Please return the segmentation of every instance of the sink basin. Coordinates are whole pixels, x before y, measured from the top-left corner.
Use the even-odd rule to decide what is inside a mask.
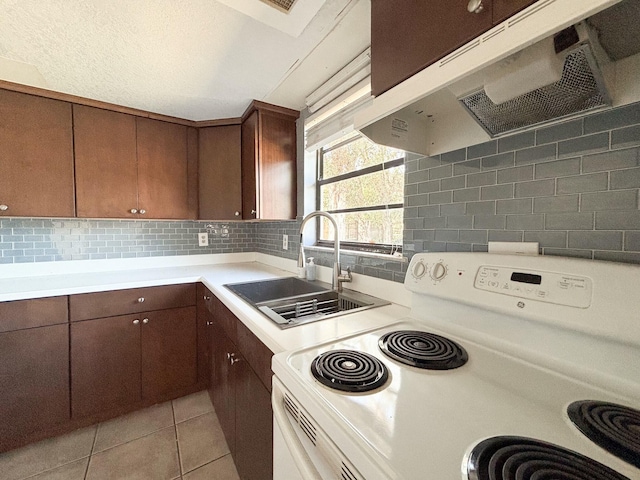
[[[346,290],[340,293],[328,289],[329,285],[322,282],[309,282],[293,277],[279,279],[224,285],[252,305],[275,323],[282,329],[288,328],[315,321],[347,314],[389,304],[390,302],[354,291]]]
[[[245,300],[254,305],[262,302],[313,293],[331,290],[330,285],[320,282],[311,282],[294,277],[282,278],[224,285]]]

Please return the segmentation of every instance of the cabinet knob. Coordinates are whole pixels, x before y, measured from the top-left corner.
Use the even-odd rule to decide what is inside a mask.
[[[240,212],[239,211],[235,211],[234,215],[236,216],[240,216]]]
[[[233,358],[233,356],[230,360],[230,364],[233,365],[241,360],[240,358]]]
[[[144,324],[145,324],[149,323],[149,319],[148,318],[144,318],[142,322]]]
[[[256,215],[257,212],[255,212],[257,211],[252,209],[251,212],[252,215]]]
[[[146,212],[146,210],[142,209],[140,209],[138,213],[142,215],[144,215]]]
[[[230,353],[228,351],[226,355],[228,360],[232,359],[231,358],[235,357],[235,353]]]
[[[206,295],[204,295],[203,298],[205,301],[210,301],[211,299],[211,297]]]
[[[213,322],[211,321],[206,321],[206,325],[209,326],[213,325]]]
[[[467,8],[468,12],[478,14],[480,13],[484,10],[484,6],[482,0],[469,0]]]
[[[145,298],[143,297],[138,298],[138,303],[143,303],[145,300]]]
[[[3,204],[1,205],[0,206],[0,211],[5,211],[9,209],[8,205]],[[236,214],[238,213],[237,211]]]
[[[130,212],[130,213],[135,214],[138,212],[137,209],[133,208],[135,209],[131,209]]]
[[[134,319],[132,323],[135,325],[138,325],[140,323],[139,319]]]

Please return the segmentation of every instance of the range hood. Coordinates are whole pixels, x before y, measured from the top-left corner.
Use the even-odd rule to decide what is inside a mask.
[[[640,2],[636,0],[540,0],[473,41],[376,98],[370,107],[355,116],[356,128],[377,143],[425,155],[435,155],[483,142],[495,137],[561,121],[587,112],[640,101]]]

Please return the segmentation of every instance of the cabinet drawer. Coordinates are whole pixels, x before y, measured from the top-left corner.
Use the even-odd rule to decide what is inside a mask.
[[[121,290],[86,294],[72,295],[69,300],[70,320],[76,321],[157,310],[196,305],[196,284],[181,284],[179,285],[172,285]]]
[[[271,361],[273,352],[256,337],[241,321],[237,321],[237,346],[240,352],[257,375],[269,392],[271,392],[271,376],[272,378]]]
[[[55,297],[13,301],[0,303],[0,332],[5,332],[43,326],[68,323],[68,317],[67,296]]]

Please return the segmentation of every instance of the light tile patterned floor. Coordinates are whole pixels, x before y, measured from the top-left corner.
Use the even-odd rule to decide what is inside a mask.
[[[0,477],[5,480],[117,480],[123,479],[138,480],[238,480],[238,476],[218,421],[207,392],[203,391],[186,397],[154,406],[93,426],[0,455]]]

